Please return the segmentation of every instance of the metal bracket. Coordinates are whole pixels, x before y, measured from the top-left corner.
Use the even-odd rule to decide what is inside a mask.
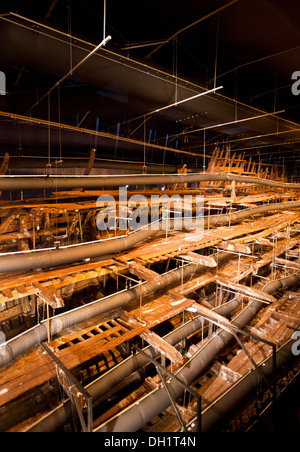
[[[48,353],[51,358],[57,365],[56,369],[57,377],[59,383],[65,392],[68,396],[72,404],[75,408],[78,414],[81,425],[83,432],[93,432],[93,415],[92,398],[90,394],[86,391],[78,381],[45,343],[40,343],[40,346]],[[83,410],[87,410],[87,423],[84,418],[84,417]]]
[[[172,405],[174,409],[176,415],[180,423],[182,429],[185,433],[187,430],[186,426],[180,414],[175,401],[170,392],[167,384],[164,377],[163,373],[166,374],[177,381],[181,386],[189,392],[196,398],[197,402],[197,416],[196,425],[197,423],[196,431],[201,433],[201,407],[202,399],[198,392],[190,387],[175,375],[152,358],[135,345],[132,345],[133,352],[137,352],[144,356],[148,360],[155,366],[160,377],[163,385],[170,399]]]
[[[276,391],[276,344],[265,339],[252,333],[249,333],[245,331],[240,329],[232,324],[230,325],[224,324],[219,321],[217,321],[211,317],[207,315],[199,314],[209,322],[214,324],[228,332],[233,335],[233,336],[239,344],[251,362],[254,367],[262,377],[262,378],[270,388],[271,384],[267,379],[259,366],[258,366],[242,343],[237,334],[245,335],[253,339],[264,343],[272,347],[273,363],[273,386],[271,389],[273,394],[274,402],[277,396]]]

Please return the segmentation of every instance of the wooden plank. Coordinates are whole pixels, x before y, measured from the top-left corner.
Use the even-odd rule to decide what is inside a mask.
[[[13,299],[14,297],[13,293],[12,293],[11,289],[2,289],[1,287],[1,291],[6,298],[9,299]]]
[[[143,266],[143,265],[137,262],[133,261],[132,262],[128,262],[128,271],[142,280],[145,280],[149,282],[153,282],[159,284],[162,280],[160,275],[152,270]]]
[[[272,317],[276,319],[282,319],[286,321],[287,322],[292,322],[298,324],[300,323],[300,316],[296,316],[276,311],[272,313]]]
[[[259,237],[255,239],[256,243],[257,243],[264,246],[273,247],[276,245],[269,240],[265,238]]]
[[[116,264],[116,261],[112,259],[108,259],[103,261],[99,261],[91,264],[84,264],[82,265],[44,272],[31,275],[23,275],[18,278],[14,277],[12,278],[10,277],[1,279],[1,290],[3,293],[3,289],[17,288],[20,286],[24,286],[24,284],[29,284],[38,283],[47,285],[52,284],[52,281],[48,281],[48,280],[59,277],[63,277],[62,281],[65,281],[66,276],[70,275],[71,281],[70,279],[70,284],[74,282],[74,276],[71,276],[75,274],[75,278],[78,273],[83,272],[90,270],[95,270],[95,272],[100,273],[103,267],[108,267],[111,265]],[[107,271],[108,274],[111,271]],[[120,268],[121,271],[121,265]]]
[[[224,379],[230,383],[234,383],[240,379],[242,375],[240,373],[236,372],[224,365],[219,363],[215,363],[212,367],[212,370],[216,372],[220,377]]]
[[[183,357],[173,346],[168,343],[154,332],[149,330],[144,331],[140,336],[143,339],[150,345],[158,351],[163,355],[167,357],[171,362],[179,364],[183,364]]]
[[[64,302],[63,300],[56,291],[54,287],[45,287],[38,283],[33,284],[37,289],[37,294],[40,298],[54,309],[64,307]]]
[[[276,214],[270,217],[260,219],[255,222],[249,223],[245,227],[245,236],[241,238],[234,240],[234,243],[247,243],[255,241],[260,238],[264,238],[271,235],[272,233],[284,228],[298,221],[299,221],[299,214],[291,213],[286,214],[282,213],[280,214]],[[262,230],[255,234],[250,234],[260,229]],[[261,226],[260,228],[256,227],[254,230],[254,225]]]
[[[129,312],[130,316],[135,316],[136,319],[141,319],[146,325],[145,329],[149,329],[179,314],[184,311],[194,303],[194,300],[188,299],[184,297],[179,298],[175,299],[164,295],[151,302],[146,305]]]
[[[173,289],[171,289],[166,293],[169,295],[175,298],[179,298],[180,296],[184,296],[190,293],[200,289],[205,286],[213,282],[215,282],[217,276],[210,273],[201,276],[180,286]]]
[[[0,174],[3,175],[5,174],[8,168],[9,164],[9,153],[5,153],[2,164],[0,170]]]
[[[203,256],[193,252],[188,252],[188,253],[180,255],[178,256],[181,258],[189,262],[195,263],[201,265],[211,268],[215,268],[217,265],[216,261],[211,257],[207,256]]]
[[[199,315],[203,315],[204,317],[208,317],[223,325],[234,329],[234,326],[224,317],[218,314],[214,311],[207,308],[197,303],[193,303],[191,307],[192,310],[196,310],[196,311]]]
[[[2,234],[6,232],[9,226],[12,222],[18,215],[22,209],[21,207],[17,208],[14,208],[9,211],[6,218],[0,226],[0,234]]]
[[[290,235],[288,233],[279,231],[275,231],[277,232],[273,232],[273,236],[276,238],[283,239],[283,238],[285,239],[289,239],[290,237]]]
[[[269,201],[277,198],[277,194],[273,193],[269,193],[271,194],[265,194],[249,195],[243,198],[239,199],[240,204],[241,203],[248,204],[250,203],[251,204]]]
[[[269,235],[274,231],[287,226],[287,225],[299,220],[299,214],[289,214],[275,214],[270,217],[253,221],[251,223],[234,225],[231,229],[225,227],[221,227],[213,230],[200,233],[173,233],[166,239],[159,238],[139,247],[133,251],[123,255],[121,260],[124,262],[137,259],[139,258],[144,261],[149,261],[154,258],[162,259],[162,256],[167,256],[171,254],[175,255],[184,255],[188,252],[208,248],[214,246],[218,246],[219,243],[230,240],[231,243],[240,244],[248,243],[258,238]],[[259,231],[253,237],[249,234]]]
[[[59,351],[57,355],[68,368],[73,368],[103,353],[114,349],[118,346],[140,334],[147,328],[144,325],[140,324],[140,326],[127,331],[121,336],[112,338],[113,333],[117,330],[112,329],[110,330],[90,338],[84,341],[67,348]],[[107,340],[104,344],[102,334],[104,334]],[[123,331],[121,324],[118,329]]]
[[[252,251],[250,247],[245,245],[229,242],[222,242],[217,245],[220,249],[231,251],[238,253],[247,254],[249,255],[252,254]]]
[[[229,288],[243,295],[270,303],[276,302],[276,298],[270,295],[256,289],[250,288],[250,287],[239,284],[234,283],[228,280],[223,278],[217,277],[216,282],[221,285]]]
[[[300,263],[298,262],[290,261],[285,259],[279,258],[275,258],[275,263],[277,263],[286,266],[286,267],[296,269],[300,269]]]
[[[19,305],[6,309],[5,310],[0,312],[0,323],[4,322],[13,318],[22,315],[23,312],[22,307],[20,304]]]
[[[60,337],[52,341],[51,344],[54,348],[56,348],[65,343],[71,342],[77,339],[79,335],[87,335],[92,338],[95,334],[89,333],[94,329],[99,332],[103,332],[100,329],[102,325],[108,321],[111,321],[123,314],[123,310],[120,308],[118,308],[113,311],[110,311],[104,314],[101,314],[98,316],[74,326],[68,328],[60,332]]]

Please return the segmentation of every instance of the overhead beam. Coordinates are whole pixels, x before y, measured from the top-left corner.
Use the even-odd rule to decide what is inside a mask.
[[[39,126],[44,126],[51,127],[66,131],[75,132],[86,134],[91,136],[95,136],[109,139],[114,140],[118,139],[120,141],[135,145],[144,146],[149,144],[142,141],[136,140],[121,136],[122,135],[117,136],[113,134],[84,128],[77,126],[73,126],[68,124],[64,124],[33,117],[0,111],[0,116],[12,119],[21,121],[27,123],[35,124]],[[199,154],[186,151],[178,149],[171,148],[152,143],[151,148],[170,152],[177,153],[199,157]]]

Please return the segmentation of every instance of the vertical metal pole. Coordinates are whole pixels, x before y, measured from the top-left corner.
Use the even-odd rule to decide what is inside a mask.
[[[103,41],[106,37],[106,0],[104,0],[104,6],[103,21]]]
[[[140,323],[142,320],[142,280],[140,280]]]
[[[277,368],[276,361],[276,346],[275,344],[272,348],[273,360],[273,403],[275,402],[277,397],[276,388],[276,366]]]
[[[206,132],[204,128],[204,136],[203,153],[203,171],[205,174],[206,170]]]
[[[211,230],[210,229],[210,205],[208,202],[208,218],[207,231]]]
[[[197,433],[200,433],[202,428],[201,417],[201,411],[202,399],[200,395],[197,399],[197,428]]]
[[[48,130],[48,162],[47,166],[50,167],[51,165],[51,129],[50,123],[51,117],[51,113],[50,96],[50,92],[48,95],[48,123],[49,121]],[[51,170],[50,171],[51,173]]]
[[[157,368],[157,371],[161,379],[163,385],[167,393],[172,405],[179,422],[183,431],[186,431],[185,425],[180,414],[175,401],[172,396],[170,392],[164,376],[163,376],[159,367],[155,367]]]
[[[49,310],[49,306],[47,303],[47,323],[48,339],[48,343],[52,342],[51,341],[50,334],[50,317]]]
[[[69,229],[69,216],[68,212],[66,213],[67,219],[67,244],[70,245]]]
[[[33,248],[35,251],[36,245],[36,241],[35,226],[34,214],[32,214],[32,223],[33,233],[32,240]]]

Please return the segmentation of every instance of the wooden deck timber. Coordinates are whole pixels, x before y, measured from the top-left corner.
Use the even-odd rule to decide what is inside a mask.
[[[290,274],[296,273],[299,264],[281,257],[288,251],[300,245],[299,234],[293,233],[292,226],[300,223],[300,211],[271,214],[263,217],[257,216],[232,226],[206,230],[202,233],[167,231],[125,253],[109,256],[102,259],[62,268],[39,271],[30,274],[0,275],[0,323],[32,311],[31,296],[56,308],[61,306],[70,288],[101,281],[105,276],[132,275],[142,281],[160,282],[161,275],[149,267],[155,264],[174,259],[181,265],[191,261],[206,266],[205,274],[193,277],[162,294],[154,294],[123,309],[117,309],[63,331],[49,342],[50,347],[70,371],[76,372],[84,366],[95,365],[104,372],[123,360],[118,347],[125,347],[138,336],[156,348],[173,363],[173,368],[179,368],[185,360],[175,347],[168,347],[161,337],[151,331],[155,326],[181,315],[198,300],[191,299],[196,292],[214,283],[216,290],[231,291],[242,296],[246,303],[252,296],[262,300],[266,306],[255,325],[249,326],[249,330],[273,340],[279,344],[291,333],[288,326],[299,327],[299,304],[296,299],[277,300],[273,297],[264,297],[262,292],[243,283],[248,276],[255,276],[261,268],[269,266],[279,273],[282,267]],[[22,241],[28,238],[32,240],[45,232],[35,229],[39,224],[44,228],[47,219],[46,233],[59,232],[55,223],[55,216],[65,223],[69,211],[73,212],[73,227],[78,229],[78,212],[95,211],[95,202],[85,200],[91,196],[95,196],[95,192],[74,192],[55,194],[42,219],[38,219],[39,202],[30,201],[28,205],[16,202],[0,206],[0,243],[15,239]],[[42,348],[36,346],[0,371],[0,407],[5,407],[56,377],[56,365]],[[252,367],[247,355],[238,354],[227,365],[215,363],[215,378],[202,387],[201,394],[207,405],[223,392],[234,380]],[[206,196],[205,205],[210,208],[226,208],[234,203],[241,206],[255,205],[285,198],[285,193],[271,191],[267,193],[253,193],[249,196],[239,196],[228,198],[216,195]],[[143,388],[122,402],[130,404],[146,393],[152,385],[161,385],[159,377],[146,380]],[[250,341],[246,344],[257,362],[269,354],[261,346]],[[170,426],[174,429],[177,421],[171,408],[165,413]],[[218,264],[218,255],[226,251],[232,258],[224,265]],[[75,197],[83,199],[79,202],[60,202],[60,197],[64,199]],[[254,246],[264,247],[264,252],[257,257]],[[190,415],[195,411],[192,405],[185,411]],[[210,303],[205,304],[205,298],[200,298],[206,310]],[[158,422],[155,429],[167,429]],[[23,231],[17,230],[24,219]],[[33,228],[25,228],[33,219]],[[66,231],[62,226],[60,233]],[[149,191],[148,197],[155,191]],[[28,218],[19,220],[19,216]],[[267,281],[272,280],[269,274]],[[118,411],[117,405],[113,414]],[[165,190],[171,194],[173,190]],[[293,198],[292,192],[288,197]]]
[[[152,264],[165,260],[177,258],[187,262],[197,258],[197,263],[210,266],[216,265],[211,257],[198,254],[194,251],[202,252],[213,247],[220,251],[224,250],[229,253],[243,254],[242,251],[246,251],[252,261],[248,250],[253,250],[253,245],[276,231],[290,228],[294,223],[299,222],[299,213],[284,213],[272,215],[263,219],[259,218],[252,221],[236,225],[229,229],[224,227],[201,233],[189,233],[173,232],[166,238],[164,234],[159,233],[157,238],[127,253],[98,261],[86,263],[56,270],[47,270],[42,272],[36,272],[29,276],[25,274],[19,274],[12,276],[0,276],[0,323],[22,316],[33,316],[36,308],[36,299],[42,288],[51,292],[62,299],[73,293],[74,289],[83,285],[97,284],[102,279],[107,276],[116,274],[120,275],[128,272],[134,274],[139,278],[143,280],[155,279],[159,280],[159,276],[149,268]],[[275,240],[266,243],[265,245],[275,246]],[[162,234],[164,238],[159,238]]]
[[[143,336],[153,327],[183,312],[193,304],[195,300],[184,298],[189,294],[204,287],[209,283],[216,282],[222,283],[224,277],[230,274],[234,281],[238,281],[255,272],[261,267],[271,263],[274,258],[274,250],[265,254],[263,259],[254,261],[248,257],[242,257],[239,265],[240,275],[233,276],[232,268],[237,268],[236,258],[220,268],[208,269],[206,274],[192,280],[174,289],[168,291],[166,295],[161,296],[133,310],[127,311],[127,316],[132,317],[133,323],[128,322],[122,315],[124,310],[120,310],[111,317],[108,312],[103,323],[101,319],[92,319],[88,322],[88,326],[79,324],[65,332],[61,332],[61,337],[52,341],[49,345],[66,367],[71,370],[103,354],[108,354],[117,347],[139,335]],[[43,350],[38,348],[33,352],[27,354],[22,358],[0,370],[0,407],[20,396],[25,392],[38,386],[50,379],[55,377],[55,364]],[[276,250],[276,256],[282,255],[289,247],[294,248],[299,242],[298,238],[281,243]],[[256,290],[239,286],[246,297],[250,298],[254,295],[258,296]],[[267,301],[272,304],[273,298],[269,297]]]

